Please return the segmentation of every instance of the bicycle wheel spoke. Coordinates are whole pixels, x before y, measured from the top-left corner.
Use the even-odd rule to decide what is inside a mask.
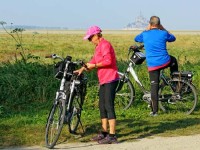
[[[81,99],[80,95],[75,95],[77,96],[73,96],[72,105],[71,111],[69,113],[71,114],[69,124],[69,129],[70,133],[75,133],[77,131],[79,123],[80,123],[81,109]]]
[[[167,85],[163,86],[159,93],[160,95],[160,108],[165,111],[172,112],[182,112],[188,114],[192,113],[196,106],[197,100],[197,96],[195,88],[190,84],[186,82],[182,81],[171,81],[171,85],[175,87],[171,87]]]
[[[128,109],[131,105],[135,97],[135,91],[131,82],[128,78],[127,81],[123,83],[122,89],[118,91],[117,92],[115,98],[115,108],[118,109],[124,109],[124,110]],[[121,80],[120,82],[122,82]]]
[[[59,100],[57,104],[54,104],[52,108],[47,122],[46,129],[45,137],[46,145],[49,148],[53,148],[55,145],[58,139],[62,129],[64,119],[65,109],[64,102],[60,100]]]
[[[71,128],[71,130],[74,130],[76,127],[78,120],[79,120],[78,115],[78,111],[76,107],[74,107],[72,115],[70,124]]]

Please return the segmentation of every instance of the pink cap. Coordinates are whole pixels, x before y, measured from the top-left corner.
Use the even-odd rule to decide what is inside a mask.
[[[103,31],[97,26],[92,26],[87,30],[86,34],[83,39],[86,40],[93,35],[97,34]]]

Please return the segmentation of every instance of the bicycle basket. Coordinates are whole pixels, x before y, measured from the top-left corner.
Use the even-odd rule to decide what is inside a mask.
[[[55,73],[54,77],[58,79],[62,79],[63,75],[64,67],[65,67],[65,63],[63,61],[59,61],[61,62],[56,63],[54,67],[54,73]]]
[[[140,52],[134,52],[130,59],[131,61],[132,62],[137,65],[142,64],[146,58],[144,54],[145,53],[143,53],[139,51]]]

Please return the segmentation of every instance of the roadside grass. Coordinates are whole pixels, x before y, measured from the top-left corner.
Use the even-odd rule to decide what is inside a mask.
[[[193,115],[186,115],[177,113],[173,113],[165,114],[161,112],[158,117],[148,117],[149,111],[144,104],[139,104],[139,106],[134,106],[124,112],[117,110],[117,128],[116,130],[119,142],[129,141],[133,141],[138,139],[151,137],[154,136],[165,136],[169,137],[174,136],[188,135],[199,134],[200,128],[200,115],[199,111],[195,111]],[[0,128],[1,138],[0,142],[1,148],[11,146],[25,146],[36,145],[45,146],[44,138],[45,128],[46,119],[48,115],[48,109],[35,112],[26,112],[1,119]],[[93,109],[89,107],[85,107],[82,116],[82,121],[85,132],[83,135],[81,127],[78,130],[78,135],[69,134],[67,125],[64,125],[62,133],[59,139],[58,143],[81,142],[89,142],[91,137],[97,134],[100,129],[100,125],[99,112],[97,108]]]
[[[55,92],[59,85],[59,81],[53,78],[53,61],[43,58],[48,54],[56,53],[62,56],[70,55],[75,59],[83,59],[87,62],[93,54],[94,47],[91,43],[82,40],[83,34],[55,34],[45,33],[36,35],[35,42],[32,41],[32,34],[25,34],[24,40],[28,48],[27,53],[29,52],[41,58],[37,61],[32,59],[29,63],[24,64],[19,61],[14,61],[15,53],[18,57],[18,52],[15,48],[14,43],[7,35],[1,33],[0,46],[0,105],[0,148],[12,146],[33,145],[44,145],[45,124],[55,95]],[[147,138],[151,136],[170,136],[191,135],[200,133],[200,106],[199,102],[195,111],[192,115],[187,115],[173,112],[166,114],[161,111],[158,117],[153,118],[148,115],[150,110],[147,107],[146,103],[141,101],[142,93],[134,81],[136,93],[136,98],[131,108],[125,111],[120,110],[116,110],[117,116],[117,134],[120,142],[136,140],[142,138]],[[73,135],[68,133],[66,125],[64,127],[59,142],[87,142],[101,129],[98,106],[97,87],[97,80],[96,71],[87,73],[88,79],[88,88],[82,116],[83,127],[86,131],[83,135],[81,128],[79,128],[79,135]],[[177,57],[180,70],[190,70],[194,72],[193,82],[197,88],[199,96],[200,81],[200,61],[199,57],[200,41],[200,35],[184,35],[178,34],[176,42],[168,44],[169,49],[169,53]],[[129,46],[134,44],[133,41],[135,34],[112,34],[108,33],[103,36],[110,41],[115,48],[118,61],[118,66],[120,71],[124,70],[126,64],[128,49]],[[149,78],[145,63],[135,68],[139,77],[146,88],[149,89]]]

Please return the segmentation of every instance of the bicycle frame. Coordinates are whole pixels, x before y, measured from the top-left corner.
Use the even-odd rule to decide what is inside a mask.
[[[67,69],[70,62],[68,60],[65,66],[64,73],[62,80],[61,79],[60,89],[58,90],[63,91],[64,91],[64,85],[66,81]]]
[[[136,65],[131,62],[130,61],[127,69],[125,72],[125,73],[118,72],[118,74],[122,75],[120,76],[125,76],[125,78],[128,78],[128,74],[130,73],[136,82],[139,86],[143,92],[145,94],[149,93],[145,88],[141,82],[140,81],[137,74],[136,73],[133,67],[134,65]]]
[[[59,89],[56,93],[56,97],[55,100],[58,100],[59,95],[61,98],[61,99],[66,100],[66,94],[64,92],[64,87],[66,80],[67,70],[65,69],[67,69],[70,62],[68,60],[65,66],[63,77],[61,80]],[[69,106],[67,108],[69,111]],[[71,97],[71,93],[70,91],[70,95]],[[73,90],[73,88],[70,89]],[[71,99],[70,97],[69,101]]]

